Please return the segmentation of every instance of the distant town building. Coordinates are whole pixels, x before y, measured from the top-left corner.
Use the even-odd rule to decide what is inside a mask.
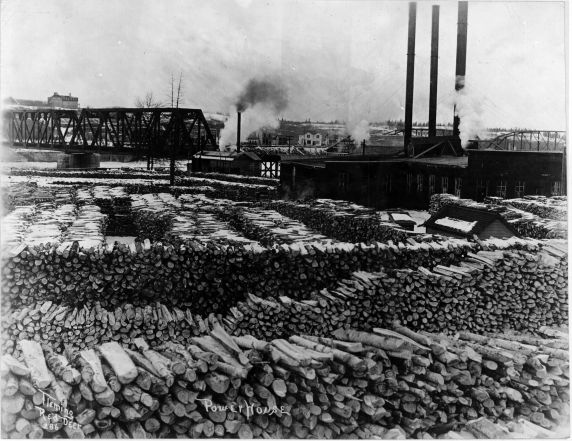
[[[329,144],[329,139],[328,135],[324,135],[321,133],[312,133],[308,132],[302,135],[299,135],[298,144],[304,146],[312,146],[316,147],[325,146]]]
[[[48,107],[60,108],[73,109],[78,109],[79,105],[78,101],[78,97],[74,97],[70,94],[66,96],[65,95],[61,95],[56,92],[55,91],[52,97],[48,97]]]

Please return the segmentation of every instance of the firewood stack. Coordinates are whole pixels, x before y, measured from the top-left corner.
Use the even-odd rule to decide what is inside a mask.
[[[205,178],[223,181],[244,183],[245,184],[254,184],[270,186],[277,186],[279,183],[279,179],[274,178],[260,177],[240,175],[223,173],[209,172],[192,172],[192,177]]]
[[[214,188],[215,192],[220,193],[220,196],[216,195],[211,197],[221,197],[236,200],[253,200],[255,201],[265,199],[269,200],[277,198],[277,186],[275,181],[272,185],[268,185],[240,182],[233,182],[226,180],[213,179],[191,176],[193,177],[184,177],[176,181],[177,186],[208,186]]]
[[[337,242],[306,227],[303,223],[282,215],[274,210],[268,210],[250,207],[246,210],[239,207],[227,207],[218,210],[218,216],[228,222],[235,229],[243,234],[247,238],[257,241],[265,246],[269,246],[285,244],[318,242],[323,244],[328,243]]]
[[[504,200],[498,197],[489,197],[485,198],[485,203],[478,203],[469,199],[461,199],[448,194],[436,194],[431,197],[429,212],[433,214],[445,205],[457,205],[491,210],[499,213],[521,236],[539,239],[554,238],[563,239],[567,239],[567,225],[565,220],[555,220],[551,218],[545,218],[533,213],[536,211],[545,214],[550,213],[551,216],[558,217],[559,215],[552,211],[530,208],[531,204],[527,204],[528,212],[515,207],[519,205],[518,201],[515,206],[511,200]]]
[[[70,242],[57,246],[19,247],[3,254],[2,277],[2,292],[16,307],[47,300],[75,305],[98,300],[106,307],[115,307],[125,302],[137,302],[142,298],[153,296],[155,301],[180,307],[189,307],[198,314],[225,312],[249,292],[263,298],[285,295],[297,300],[308,299],[311,292],[335,286],[338,279],[348,277],[356,270],[376,271],[380,268],[432,267],[438,264],[447,265],[458,262],[470,251],[478,251],[478,244],[459,239],[449,239],[441,242],[410,242],[398,245],[377,243],[367,246],[363,244],[285,244],[278,247],[265,249],[246,244],[237,246],[189,241],[174,245],[166,245],[135,242],[135,252],[126,247],[79,249]],[[84,226],[95,225],[99,232],[99,225],[88,221]]]
[[[328,335],[339,327],[367,330],[398,320],[413,329],[452,334],[464,330],[476,332],[500,332],[507,328],[533,332],[541,326],[566,324],[568,320],[567,275],[567,257],[554,249],[548,248],[543,252],[534,254],[524,251],[482,251],[468,254],[468,258],[457,265],[437,265],[430,270],[421,267],[417,270],[407,269],[386,270],[375,273],[355,272],[350,279],[341,280],[335,288],[322,290],[314,295],[314,300],[300,302],[285,298],[263,300],[251,295],[231,310],[224,323],[238,335],[251,334],[260,338],[282,338],[298,333],[310,333],[316,335]]]
[[[131,195],[131,206],[133,214],[133,222],[138,232],[145,237],[142,239],[148,239],[152,241],[158,241],[162,240],[172,227],[173,221],[175,214],[175,206],[176,202],[175,198],[170,195],[172,199],[164,201],[161,196],[164,194],[144,194],[142,195]]]
[[[268,342],[249,336],[231,337],[218,325],[206,336],[193,338],[190,345],[168,343],[151,349],[143,339],[133,339],[136,349],[129,349],[115,342],[108,342],[94,349],[79,351],[69,348],[62,354],[55,353],[50,346],[27,340],[19,341],[20,359],[5,354],[2,359],[2,436],[7,438],[74,437],[125,438],[168,437],[311,438],[370,438],[421,437],[454,430],[483,430],[482,415],[491,421],[529,420],[540,429],[551,429],[569,415],[568,359],[562,332],[552,329],[539,329],[546,334],[541,339],[524,335],[481,336],[461,332],[458,339],[432,334],[418,334],[395,323],[393,330],[378,328],[371,333],[340,329],[327,338],[300,335]]]
[[[175,342],[188,343],[190,337],[206,334],[222,316],[211,314],[204,320],[200,315],[192,313],[190,309],[171,308],[151,300],[145,305],[124,304],[114,309],[106,309],[98,302],[80,307],[66,306],[49,301],[30,305],[9,313],[5,313],[1,324],[3,340],[2,345],[2,353],[15,354],[15,341],[29,339],[50,344],[53,350],[60,352],[68,345],[81,349],[90,348],[109,341],[117,341],[127,346],[134,338],[143,337],[153,346],[170,341]]]
[[[517,209],[529,212],[542,218],[563,221],[567,221],[567,198],[562,196],[549,198],[542,196],[526,196],[523,198],[500,200],[500,204],[513,207]]]
[[[287,201],[273,201],[265,204],[265,208],[274,210],[283,215],[302,222],[309,227],[327,236],[344,242],[357,243],[361,242],[366,243],[373,241],[386,242],[390,240],[397,242],[404,241],[410,236],[415,235],[400,228],[397,224],[380,221],[374,212],[366,212],[359,210],[355,212],[339,210],[329,206],[315,202],[304,203]]]

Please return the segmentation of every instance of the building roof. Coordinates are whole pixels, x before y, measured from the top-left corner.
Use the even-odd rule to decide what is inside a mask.
[[[220,151],[205,151],[201,153],[200,152],[194,155],[193,158],[200,159],[225,160],[233,160],[237,159],[241,157],[246,157],[253,161],[261,161],[261,158],[256,154],[252,152]]]
[[[495,221],[499,221],[512,233],[516,236],[519,235],[514,229],[499,213],[486,209],[467,207],[455,205],[446,205],[426,221],[423,225],[438,230],[464,236],[471,237],[479,234]]]
[[[407,159],[407,162],[427,164],[427,165],[450,166],[455,166],[464,168],[468,167],[468,156],[447,156],[443,155],[445,156],[425,157],[414,159]]]

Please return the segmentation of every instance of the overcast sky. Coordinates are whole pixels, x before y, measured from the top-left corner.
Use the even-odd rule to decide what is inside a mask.
[[[46,100],[55,91],[79,97],[80,105],[94,107],[133,106],[136,98],[150,91],[166,102],[170,91],[169,77],[183,72],[184,106],[227,113],[249,79],[264,76],[279,78],[288,89],[289,105],[281,116],[293,119],[331,120],[364,119],[371,121],[402,119],[405,93],[408,5],[406,1],[178,0],[161,1],[123,0],[2,0],[1,21],[1,95],[19,98]],[[543,129],[565,129],[565,11],[563,2],[510,2],[470,2],[468,19],[467,88],[486,126],[523,127]],[[428,110],[431,4],[441,4],[438,122],[451,121],[454,91],[457,3],[452,1],[418,2],[414,120],[427,121]]]

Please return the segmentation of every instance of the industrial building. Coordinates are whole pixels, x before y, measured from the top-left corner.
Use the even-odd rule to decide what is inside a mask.
[[[47,102],[49,107],[55,108],[74,109],[78,109],[79,107],[78,97],[75,97],[70,94],[66,96],[67,95],[61,95],[56,92],[50,97],[48,97]]]
[[[498,196],[503,198],[520,197],[527,194],[549,196],[566,194],[566,166],[565,143],[550,140],[550,134],[536,131],[520,135],[519,143],[514,135],[511,144],[508,138],[498,143],[472,141],[463,149],[460,138],[460,119],[455,110],[452,134],[438,134],[436,120],[437,100],[439,18],[439,6],[432,7],[431,57],[428,137],[413,137],[413,103],[416,3],[410,3],[409,14],[404,143],[400,152],[386,148],[387,155],[380,154],[384,149],[375,151],[363,149],[364,155],[360,157],[335,158],[316,161],[298,159],[281,163],[281,190],[287,198],[323,198],[344,199],[378,209],[397,208],[427,208],[432,194],[449,193],[459,197],[481,201],[487,196]],[[468,3],[461,0],[458,11],[455,91],[464,89],[466,67],[467,27]]]
[[[482,202],[486,196],[497,196],[505,198],[519,197],[528,194],[551,196],[565,194],[566,184],[564,152],[469,150],[466,156],[440,156],[415,159],[401,158],[382,159],[374,157],[358,157],[342,160],[302,161],[282,162],[281,167],[281,191],[290,198],[309,197],[343,199],[379,209],[396,207],[411,208],[427,208],[431,195],[438,193],[448,193]]]

